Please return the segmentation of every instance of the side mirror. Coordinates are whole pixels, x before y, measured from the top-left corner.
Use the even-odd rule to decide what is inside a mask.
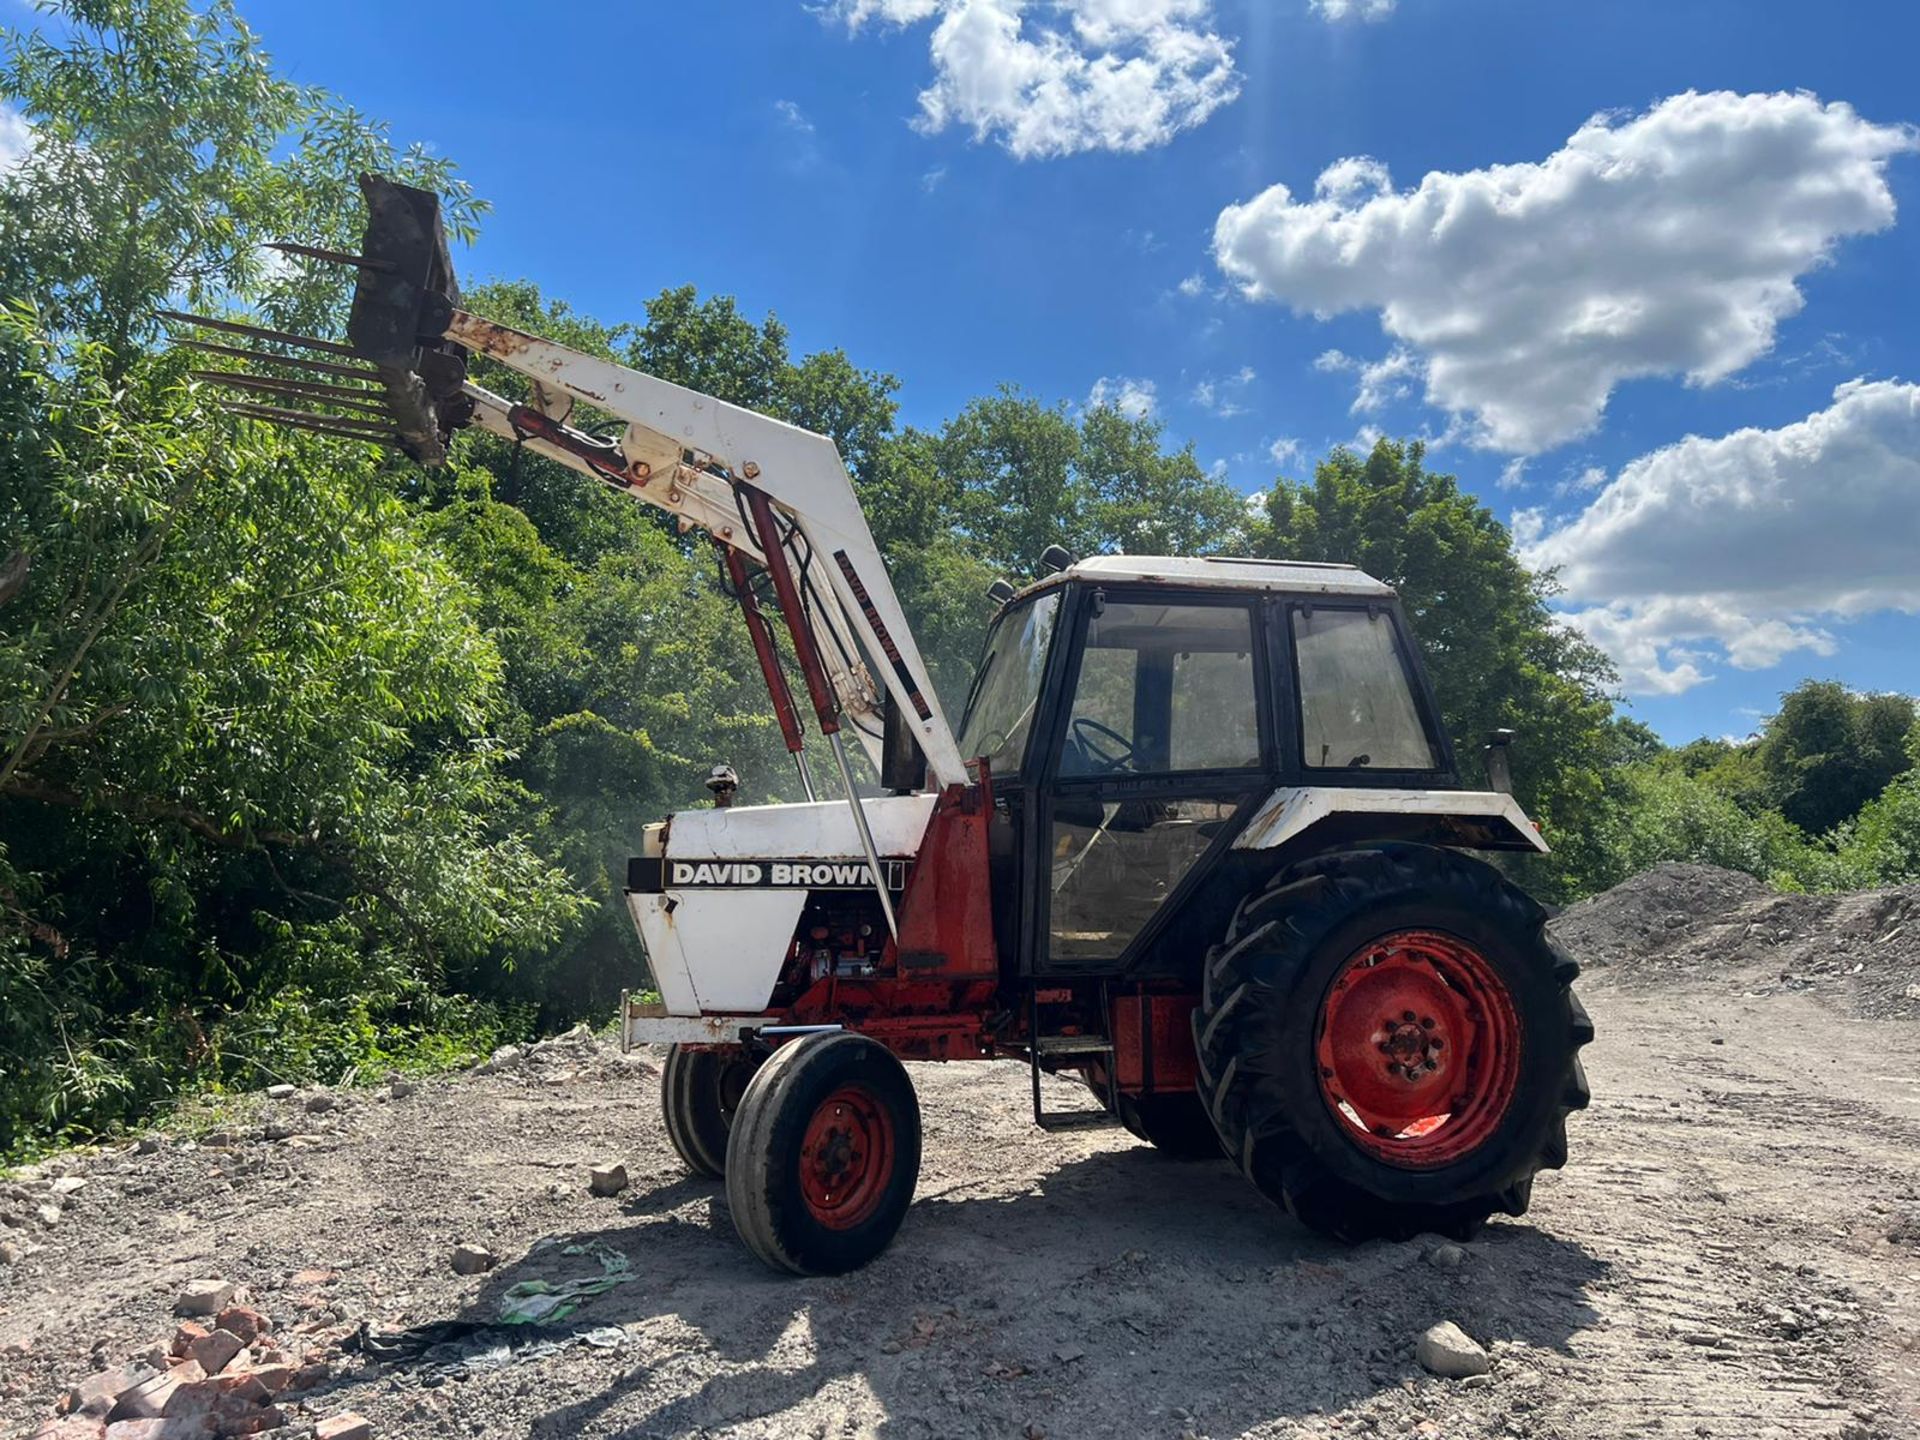
[[[1490,732],[1483,747],[1484,762],[1490,789],[1510,796],[1513,792],[1510,749],[1516,734],[1515,730],[1502,728]]]

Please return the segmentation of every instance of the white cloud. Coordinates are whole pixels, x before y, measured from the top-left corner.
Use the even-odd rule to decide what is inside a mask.
[[[813,134],[815,129],[814,124],[797,103],[789,99],[779,99],[774,102],[773,108],[784,125],[800,133],[807,135]]]
[[[0,173],[10,169],[24,158],[31,144],[32,130],[28,122],[10,107],[0,104]]]
[[[919,184],[924,194],[932,194],[944,183],[948,175],[948,168],[942,164],[931,168],[922,174]]]
[[[1246,388],[1256,377],[1256,373],[1251,366],[1243,366],[1237,373],[1223,378],[1205,377],[1196,383],[1190,396],[1194,404],[1220,418],[1230,418],[1247,412],[1247,407],[1242,402]]]
[[[1322,173],[1312,201],[1297,201],[1283,184],[1221,212],[1215,227],[1214,258],[1250,299],[1275,301],[1320,316],[1377,309],[1384,330],[1423,365],[1427,401],[1469,421],[1474,443],[1511,453],[1534,454],[1593,429],[1617,383],[1639,376],[1678,375],[1703,386],[1733,374],[1772,348],[1778,323],[1802,307],[1797,279],[1827,260],[1839,239],[1889,227],[1896,209],[1886,176],[1889,159],[1920,141],[1912,127],[1872,125],[1843,103],[1824,104],[1809,94],[1684,93],[1636,116],[1596,115],[1545,161],[1427,174],[1415,188],[1394,190],[1383,166],[1365,158],[1340,160]]]
[[[1335,23],[1348,20],[1358,20],[1370,22],[1382,20],[1392,13],[1396,7],[1397,0],[1309,0],[1310,9],[1329,22]]]
[[[1286,467],[1301,457],[1303,450],[1303,442],[1295,437],[1280,437],[1272,442],[1268,451],[1270,457],[1276,465]]]
[[[1336,349],[1325,350],[1312,362],[1315,370],[1325,373],[1352,373],[1358,376],[1356,394],[1349,413],[1375,413],[1391,402],[1406,398],[1413,393],[1413,381],[1421,377],[1425,367],[1418,357],[1404,348],[1397,347],[1379,361],[1364,361]]]
[[[1216,481],[1224,479],[1227,475],[1229,470],[1229,464],[1223,457],[1211,462],[1207,470],[1208,476]]]
[[[1197,298],[1206,292],[1206,281],[1202,275],[1195,273],[1180,281],[1177,287],[1178,292],[1183,296],[1190,298]]]
[[[1504,490],[1517,489],[1524,485],[1527,462],[1522,458],[1516,458],[1507,462],[1496,481],[1497,488]]]
[[[1878,610],[1920,610],[1920,385],[1857,380],[1838,387],[1829,408],[1775,430],[1745,429],[1717,438],[1691,437],[1629,463],[1578,515],[1558,524],[1515,516],[1515,534],[1529,565],[1559,568],[1571,620],[1614,656],[1629,690],[1673,694],[1706,680],[1716,650],[1737,669],[1763,669],[1800,650],[1831,654],[1835,643],[1828,624]]]
[[[1230,42],[1212,29],[1212,0],[1054,0],[1041,7],[1024,0],[838,0],[825,11],[855,31],[871,19],[901,25],[936,20],[929,42],[935,78],[920,94],[916,128],[931,135],[951,125],[965,126],[978,141],[995,140],[1018,159],[1057,156],[1092,150],[1135,152],[1158,146],[1202,122],[1240,93]]]
[[[1155,413],[1157,402],[1157,386],[1151,379],[1124,377],[1101,377],[1094,383],[1087,400],[1087,409],[1111,408],[1129,419],[1147,418]]]

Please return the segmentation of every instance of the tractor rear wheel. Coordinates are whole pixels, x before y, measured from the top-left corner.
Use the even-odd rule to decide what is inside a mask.
[[[1196,1093],[1185,1091],[1134,1095],[1121,1093],[1116,1117],[1130,1134],[1176,1160],[1219,1159],[1223,1152],[1204,1103]],[[1081,1078],[1104,1108],[1112,1113],[1104,1066],[1096,1063],[1082,1068]]]
[[[676,1045],[670,1047],[662,1073],[662,1098],[664,1121],[670,1142],[687,1167],[697,1175],[717,1179],[724,1176],[729,1135],[738,1106],[761,1062],[741,1048],[692,1048]]]
[[[1495,1210],[1517,1216],[1527,1209],[1535,1173],[1565,1164],[1567,1115],[1589,1101],[1577,1050],[1592,1038],[1592,1024],[1569,988],[1579,967],[1545,932],[1546,912],[1487,865],[1450,851],[1409,844],[1386,844],[1318,856],[1289,868],[1241,903],[1224,940],[1209,952],[1193,1025],[1200,1072],[1198,1087],[1226,1153],[1263,1192],[1309,1226],[1344,1240],[1404,1239],[1429,1231],[1467,1239]]]
[[[753,1078],[742,1101],[727,1148],[727,1199],[739,1235],[751,1250],[772,1267],[806,1275],[841,1274],[866,1264],[890,1244],[911,1202],[921,1159],[921,1119],[912,1085],[901,1063],[879,1043],[851,1031],[810,1035],[781,1046]]]

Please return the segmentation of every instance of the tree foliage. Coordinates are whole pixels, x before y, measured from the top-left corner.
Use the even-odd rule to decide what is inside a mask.
[[[1348,562],[1396,587],[1419,639],[1462,770],[1468,777],[1482,777],[1481,744],[1494,728],[1518,731],[1512,758],[1517,796],[1542,825],[1559,858],[1537,881],[1563,893],[1584,887],[1606,865],[1589,822],[1619,799],[1615,768],[1647,736],[1620,728],[1612,719],[1613,670],[1602,652],[1555,620],[1546,603],[1554,591],[1552,576],[1529,573],[1516,555],[1509,531],[1451,476],[1426,469],[1424,446],[1381,439],[1366,457],[1341,447],[1317,466],[1312,482],[1276,481],[1252,536],[1256,553],[1275,558]]]

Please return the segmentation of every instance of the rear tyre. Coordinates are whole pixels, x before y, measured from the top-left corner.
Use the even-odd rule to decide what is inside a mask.
[[[693,1049],[678,1045],[670,1047],[662,1074],[663,1115],[670,1144],[694,1174],[717,1179],[724,1176],[729,1135],[739,1104],[761,1062],[738,1047]]]
[[[1384,844],[1319,856],[1288,869],[1241,903],[1224,941],[1210,950],[1193,1023],[1200,1074],[1197,1090],[1227,1153],[1263,1192],[1311,1227],[1343,1240],[1406,1239],[1426,1230],[1468,1239],[1491,1213],[1524,1214],[1535,1173],[1566,1162],[1566,1116],[1588,1104],[1588,1090],[1576,1052],[1593,1037],[1592,1024],[1569,987],[1579,968],[1545,933],[1546,912],[1481,861],[1420,845]]]
[[[1204,1102],[1192,1092],[1159,1092],[1138,1096],[1121,1093],[1116,1117],[1130,1134],[1176,1160],[1219,1159],[1223,1153]],[[1083,1067],[1082,1079],[1104,1108],[1112,1113],[1104,1068],[1097,1064]]]
[[[740,1106],[727,1148],[727,1198],[737,1230],[749,1249],[772,1267],[804,1275],[840,1274],[863,1266],[886,1248],[900,1227],[913,1196],[921,1158],[921,1119],[912,1085],[901,1063],[877,1042],[852,1032],[809,1035],[780,1047],[752,1079]]]

